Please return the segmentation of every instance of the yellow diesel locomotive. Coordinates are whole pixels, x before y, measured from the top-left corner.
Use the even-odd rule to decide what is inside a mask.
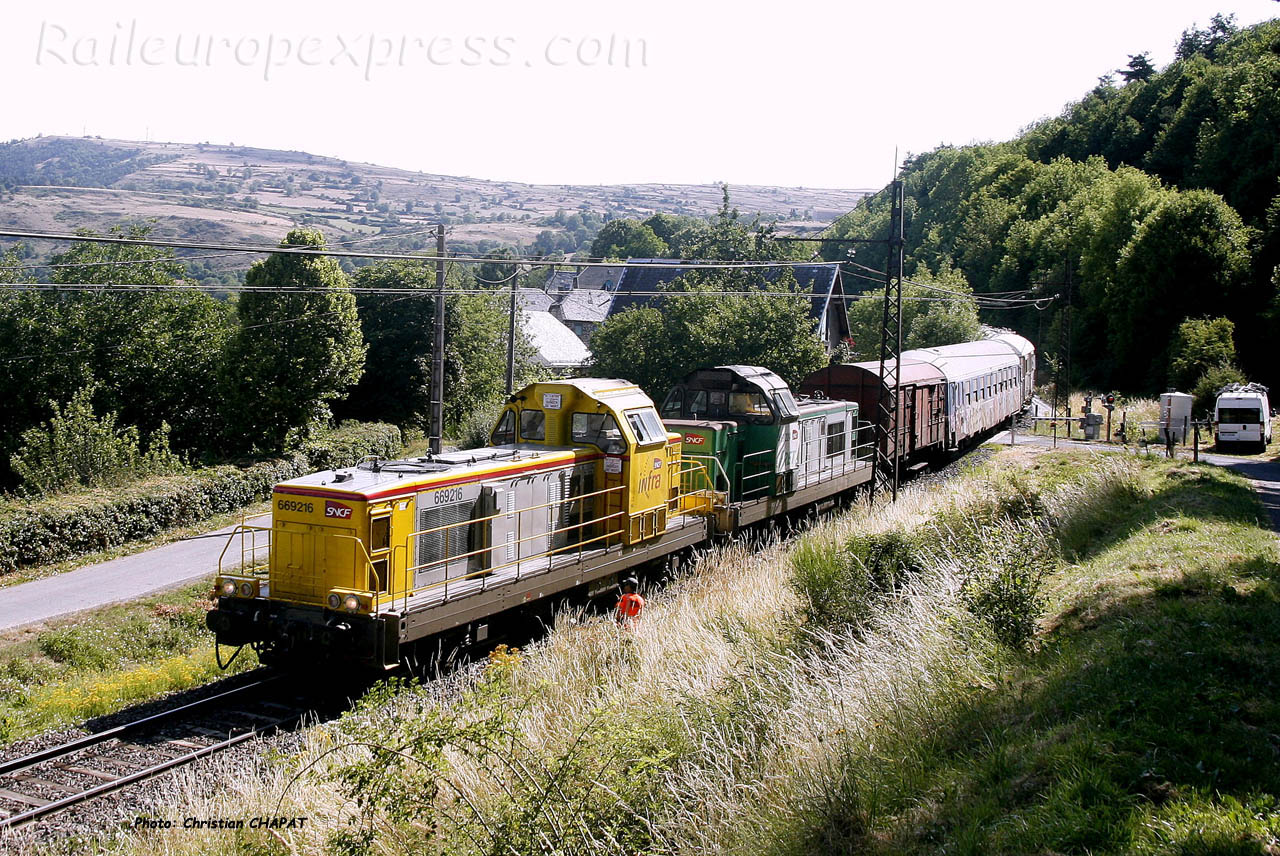
[[[216,582],[217,603],[206,619],[220,645],[252,645],[267,663],[290,664],[339,659],[385,669],[431,654],[429,645],[483,643],[511,616],[571,592],[597,592],[612,586],[624,571],[671,558],[722,531],[829,498],[871,478],[868,448],[857,449],[857,405],[824,401],[809,407],[825,427],[800,429],[809,402],[796,403],[777,376],[758,370],[749,376],[723,371],[724,384],[752,390],[752,424],[774,421],[784,442],[773,466],[798,467],[807,477],[786,482],[793,489],[741,500],[721,462],[703,453],[703,438],[685,422],[668,431],[649,397],[631,382],[608,379],[577,379],[533,384],[509,398],[493,429],[489,447],[397,461],[368,460],[354,467],[316,473],[279,484],[273,489],[271,527],[240,526],[231,538]],[[832,442],[835,411],[848,438]],[[807,455],[801,437],[817,437]],[[700,444],[682,455],[685,440]]]

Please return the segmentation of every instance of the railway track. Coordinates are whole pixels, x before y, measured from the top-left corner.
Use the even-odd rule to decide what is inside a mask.
[[[296,726],[317,708],[316,702],[284,676],[267,674],[250,683],[21,757],[0,762],[0,832],[39,821],[266,734]]]

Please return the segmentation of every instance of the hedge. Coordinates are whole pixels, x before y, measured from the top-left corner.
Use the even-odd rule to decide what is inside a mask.
[[[322,438],[305,443],[299,450],[284,458],[257,463],[245,468],[227,465],[203,469],[189,474],[157,478],[126,488],[98,490],[83,494],[50,497],[27,503],[7,502],[0,506],[0,576],[22,568],[58,562],[160,534],[169,529],[193,524],[217,514],[233,511],[269,497],[274,484],[312,472],[352,465],[368,454],[393,457],[402,446],[399,428],[384,423],[345,423]]]

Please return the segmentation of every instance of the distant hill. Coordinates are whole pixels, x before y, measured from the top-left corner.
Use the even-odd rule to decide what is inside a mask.
[[[0,144],[0,223],[12,228],[67,231],[81,226],[100,230],[126,219],[156,218],[156,235],[201,240],[227,240],[276,243],[294,224],[316,224],[333,241],[355,240],[384,233],[405,234],[443,221],[451,225],[450,246],[456,249],[486,250],[502,244],[537,251],[585,249],[602,221],[615,217],[646,217],[655,212],[697,215],[713,214],[722,199],[718,185],[536,185],[415,172],[298,152],[229,145],[188,144],[63,137],[41,137]],[[868,191],[733,185],[731,202],[745,214],[777,221],[784,231],[806,231],[826,225],[855,206]],[[380,249],[417,249],[427,245],[431,236],[420,234],[370,244]]]

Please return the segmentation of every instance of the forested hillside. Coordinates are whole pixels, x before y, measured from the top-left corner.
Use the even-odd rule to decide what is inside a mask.
[[[1049,363],[1066,357],[1067,304],[1074,309],[1071,325],[1072,385],[1136,392],[1158,392],[1171,382],[1190,385],[1212,370],[1219,377],[1232,374],[1231,344],[1245,375],[1272,384],[1280,383],[1280,365],[1271,355],[1280,326],[1280,20],[1240,30],[1219,15],[1208,28],[1185,31],[1170,66],[1157,71],[1146,55],[1135,55],[1117,77],[1107,73],[1083,99],[1006,143],[941,148],[910,158],[904,166],[907,272],[909,279],[955,269],[977,293],[1021,292],[1052,299],[1045,309],[987,310],[984,320],[1019,330],[1038,344]],[[888,187],[833,225],[832,236],[879,237],[887,233],[890,196]],[[882,269],[884,250],[871,246],[858,249],[857,262]],[[1235,339],[1203,344],[1206,331]],[[1187,320],[1219,318],[1232,323],[1186,324]]]

